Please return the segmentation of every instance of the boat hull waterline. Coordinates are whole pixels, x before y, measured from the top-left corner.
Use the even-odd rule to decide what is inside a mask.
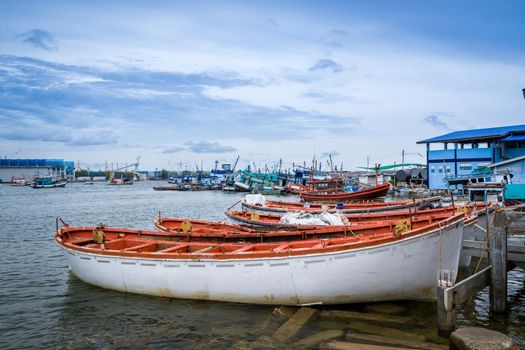
[[[449,270],[452,277],[456,276],[460,252],[464,220],[461,215],[456,215],[441,226],[417,235],[373,246],[354,249],[311,254],[253,258],[240,257],[229,259],[197,258],[172,258],[128,257],[79,251],[57,241],[64,252],[71,270],[76,276],[85,282],[101,287],[119,291],[166,297],[262,304],[286,305],[340,304],[397,300],[423,300],[435,298],[438,270]]]

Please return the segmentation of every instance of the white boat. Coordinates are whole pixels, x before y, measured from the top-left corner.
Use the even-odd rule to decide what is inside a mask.
[[[294,242],[256,243],[175,242],[165,238],[161,240],[146,236],[150,233],[143,231],[123,230],[106,232],[103,249],[93,241],[92,234],[104,230],[99,228],[80,228],[66,227],[55,233],[55,240],[64,252],[72,272],[83,281],[101,287],[119,291],[168,297],[264,304],[292,305],[339,304],[396,300],[426,300],[435,298],[438,272],[445,269],[452,282],[456,277],[463,233],[464,215],[460,213],[443,220],[399,234],[307,240]],[[156,231],[155,236],[163,235],[169,238],[169,233]]]

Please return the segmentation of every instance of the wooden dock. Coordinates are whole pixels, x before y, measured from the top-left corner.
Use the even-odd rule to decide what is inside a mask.
[[[492,222],[487,224],[487,241],[465,241],[463,245],[463,253],[471,256],[488,259],[489,266],[452,286],[446,279],[439,278],[437,287],[438,297],[438,331],[447,333],[452,332],[456,328],[455,319],[455,311],[456,307],[468,301],[478,292],[489,286],[490,306],[491,315],[501,315],[507,312],[507,272],[518,266],[525,268],[525,249],[524,240],[519,244],[508,239],[513,235],[525,233],[525,204],[520,206],[496,209]],[[486,215],[488,221],[489,216]]]

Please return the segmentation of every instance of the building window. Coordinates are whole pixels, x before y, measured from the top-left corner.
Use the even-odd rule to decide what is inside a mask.
[[[439,166],[441,167],[438,167],[438,171],[439,173],[443,173],[443,167]]]
[[[446,172],[449,173],[451,173],[451,167],[447,166],[446,168]]]
[[[480,169],[485,167],[491,164],[490,162],[478,162],[477,165],[477,169]]]
[[[435,173],[435,167],[432,166],[430,169],[431,174],[432,173]]]
[[[472,170],[472,164],[470,163],[460,163],[459,166],[459,170],[469,171]]]

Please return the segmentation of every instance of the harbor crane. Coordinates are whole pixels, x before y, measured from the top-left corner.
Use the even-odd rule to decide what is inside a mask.
[[[141,156],[138,156],[136,162],[131,164],[126,164],[126,165],[122,167],[118,167],[118,162],[117,164],[117,168],[113,170],[116,172],[119,171],[122,171],[129,168],[134,167],[133,172],[134,181],[139,179],[138,169],[140,162],[140,160]]]

